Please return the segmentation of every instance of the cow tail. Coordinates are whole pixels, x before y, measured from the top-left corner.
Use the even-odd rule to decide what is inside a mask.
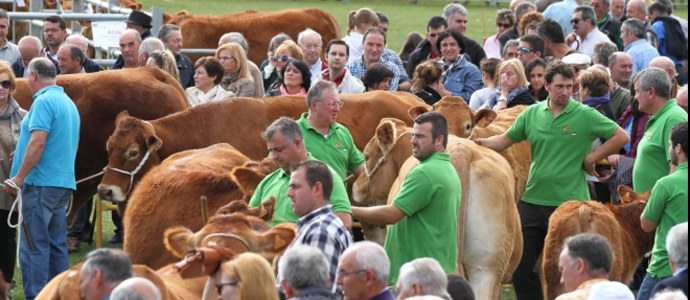
[[[354,29],[356,24],[355,15],[358,12],[354,10],[353,10],[349,13],[348,17],[348,21],[346,35],[349,35]]]
[[[587,232],[591,231],[592,219],[592,210],[589,206],[584,203],[581,203],[580,208],[579,206],[578,212],[580,227],[580,232]]]

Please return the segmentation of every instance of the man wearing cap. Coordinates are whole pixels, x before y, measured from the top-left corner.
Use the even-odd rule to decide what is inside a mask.
[[[145,13],[141,11],[134,10],[130,14],[128,18],[125,22],[127,23],[127,29],[132,29],[138,32],[142,41],[147,38],[152,36],[150,30],[152,27],[152,17]],[[122,55],[119,55],[116,60],[112,68],[113,69],[120,69],[124,68],[125,63]]]
[[[581,73],[592,65],[591,57],[582,53],[573,53],[565,56],[562,60],[565,63],[569,65],[574,69],[575,73],[575,78],[579,77]],[[576,100],[579,99],[579,94],[580,88],[577,80],[574,81],[572,98]]]

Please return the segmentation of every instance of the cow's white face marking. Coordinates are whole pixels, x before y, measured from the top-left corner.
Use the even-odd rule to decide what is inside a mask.
[[[128,161],[133,160],[139,157],[141,152],[138,144],[134,143],[124,152],[124,159]]]

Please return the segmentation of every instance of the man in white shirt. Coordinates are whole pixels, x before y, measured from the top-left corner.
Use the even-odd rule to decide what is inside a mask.
[[[0,8],[0,60],[4,61],[8,64],[13,63],[20,55],[18,46],[12,43],[7,39],[7,35],[9,31],[9,17],[6,11]]]
[[[311,29],[306,29],[298,34],[298,39],[297,41],[304,55],[304,59],[310,69],[311,75],[311,84],[315,83],[318,79],[322,71],[328,67],[321,59],[322,49],[323,43],[321,35],[317,32]]]
[[[594,56],[594,45],[601,40],[610,41],[607,35],[597,29],[596,23],[596,16],[592,7],[584,5],[575,8],[571,22],[573,26],[573,32],[566,37],[566,44],[569,44],[571,49],[579,51],[593,58]]]

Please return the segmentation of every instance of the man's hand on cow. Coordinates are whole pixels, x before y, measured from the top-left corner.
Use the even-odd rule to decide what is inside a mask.
[[[597,162],[594,157],[590,154],[591,155],[587,155],[583,163],[583,169],[590,175],[599,178],[599,174],[596,171],[596,162]]]
[[[471,140],[477,144],[477,145],[482,146],[483,146],[483,144],[486,139],[484,138],[478,138]]]
[[[7,183],[4,183],[4,184],[3,188],[6,193],[14,198],[17,194],[17,190],[11,186]],[[9,179],[11,181],[21,190],[23,183],[23,179],[17,177],[13,177],[15,178]]]

